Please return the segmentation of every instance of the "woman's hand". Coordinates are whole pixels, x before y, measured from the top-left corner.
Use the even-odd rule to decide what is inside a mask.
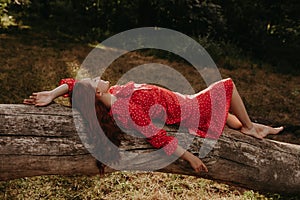
[[[175,155],[179,156],[183,159],[189,162],[192,168],[197,172],[203,171],[208,172],[208,170],[204,163],[197,157],[188,151],[187,151],[180,146],[178,145],[174,153],[175,153]]]
[[[199,172],[203,171],[208,172],[208,170],[205,164],[197,157],[189,152],[185,152],[191,155],[187,155],[187,160],[190,164],[193,169],[197,172]]]
[[[56,98],[62,95],[67,93],[69,88],[68,84],[63,84],[50,91],[45,91],[34,93],[28,98],[30,99],[24,99],[23,103],[25,104],[39,106],[45,106],[49,104]]]
[[[28,98],[30,99],[24,99],[23,103],[25,104],[39,106],[45,106],[49,104],[53,101],[54,97],[53,96],[52,91],[41,91],[43,92],[32,93],[32,95]]]

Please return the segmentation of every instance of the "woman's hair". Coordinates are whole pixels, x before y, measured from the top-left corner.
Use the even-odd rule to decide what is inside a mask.
[[[116,162],[119,160],[120,156],[118,149],[120,142],[120,136],[122,132],[113,119],[109,112],[110,109],[105,106],[101,101],[97,99],[95,94],[95,90],[90,83],[81,81],[76,83],[73,90],[72,99],[72,104],[73,108],[77,109],[85,121],[87,125],[85,126],[86,132],[86,141],[93,146],[92,149],[92,153],[97,159],[97,165],[99,169],[100,173],[104,173],[104,166],[103,162],[108,163]]]

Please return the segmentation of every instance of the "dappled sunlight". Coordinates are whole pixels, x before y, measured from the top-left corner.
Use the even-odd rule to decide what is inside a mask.
[[[17,198],[22,199],[27,198],[46,199],[50,197],[62,198],[79,198],[79,199],[100,197],[110,199],[130,198],[134,196],[138,199],[192,199],[196,198],[207,199],[267,199],[267,197],[253,191],[221,184],[211,181],[187,176],[159,173],[142,173],[121,172],[106,175],[102,178],[79,176],[70,177],[50,176],[27,178],[4,182],[0,182],[0,199],[6,199]],[[57,86],[60,79],[67,77],[76,77],[83,61],[92,48],[88,44],[64,43],[53,40],[49,40],[41,35],[29,34],[17,37],[1,34],[0,56],[5,59],[0,59],[0,83],[1,87],[0,96],[0,103],[21,103],[23,99],[35,91],[48,90]],[[252,65],[250,71],[248,67],[251,60],[237,60],[233,59],[229,62],[235,65],[233,69],[226,69],[220,64],[220,71],[223,78],[230,77],[234,80],[245,102],[250,114],[255,120],[267,122],[271,125],[286,124],[295,125],[299,124],[300,92],[299,76],[287,75],[272,72],[269,68],[256,65]],[[191,65],[182,60],[170,60],[159,58],[154,55],[148,55],[144,52],[135,51],[125,54],[113,62],[105,71],[102,78],[110,81],[114,85],[123,74],[137,66],[152,63],[157,63],[168,66],[176,70],[188,80],[195,91],[203,90],[207,85]],[[291,132],[272,137],[281,141],[300,141],[299,136]],[[70,106],[68,99],[60,97],[55,102]],[[116,50],[106,47],[98,47],[103,51],[114,51]],[[204,69],[203,73],[210,74],[209,69]],[[147,70],[143,73],[147,77]]]

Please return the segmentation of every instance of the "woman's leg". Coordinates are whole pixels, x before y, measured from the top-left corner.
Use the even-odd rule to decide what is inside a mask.
[[[242,127],[242,123],[240,121],[235,115],[228,113],[228,115],[226,123],[230,128],[236,129],[240,130]]]
[[[233,91],[231,105],[231,110],[234,115],[235,116],[233,116],[229,114],[228,117],[227,121],[228,125],[234,128],[235,126],[238,130],[240,127],[240,131],[245,134],[253,136],[257,138],[262,138],[268,135],[269,134],[276,134],[283,130],[283,127],[274,128],[260,124],[254,123],[252,123],[249,117],[243,102],[235,86],[235,84],[233,84]]]

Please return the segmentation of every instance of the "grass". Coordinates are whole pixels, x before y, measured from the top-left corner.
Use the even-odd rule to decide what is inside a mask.
[[[241,199],[283,199],[280,195],[272,194],[264,195],[253,191],[217,183],[213,181],[188,176],[151,172],[147,173],[129,172],[117,172],[119,173],[108,174],[101,178],[97,176],[93,177],[79,176],[68,177],[54,176],[44,176],[5,181],[0,182],[0,199],[226,199],[230,200]],[[1,43],[0,48],[0,83],[1,87],[0,94],[0,103],[19,103],[34,91],[47,90],[55,87],[60,79],[66,77],[74,77],[81,63],[91,50],[89,44],[75,43],[58,38],[27,31],[26,33],[0,34]],[[218,59],[218,65],[223,77],[232,77],[240,91],[250,115],[255,120],[269,122],[270,125],[283,124],[298,125],[300,118],[300,82],[299,76],[288,74],[282,75],[271,70],[271,66],[264,64],[254,64],[248,59],[240,59],[236,57],[223,57]],[[195,74],[190,66],[177,60],[170,61],[152,56],[147,56],[134,52],[127,56],[118,59],[105,73],[104,78],[115,84],[121,74],[138,65],[145,63],[156,62],[172,67],[188,78],[195,90],[203,89],[204,85]],[[287,133],[284,137],[280,135],[274,139],[285,141],[300,142],[299,136]]]
[[[240,191],[224,184],[216,183],[212,181],[188,176],[151,172],[146,173],[138,172],[119,172],[107,175],[101,178],[98,176],[93,177],[79,176],[70,177],[50,176],[45,176],[30,178],[25,178],[1,183],[0,188],[1,193],[0,198],[3,199],[137,199],[141,199],[145,200],[156,199],[168,200],[175,199],[222,199],[226,200],[245,199],[269,199],[266,197],[250,190],[244,191]]]

